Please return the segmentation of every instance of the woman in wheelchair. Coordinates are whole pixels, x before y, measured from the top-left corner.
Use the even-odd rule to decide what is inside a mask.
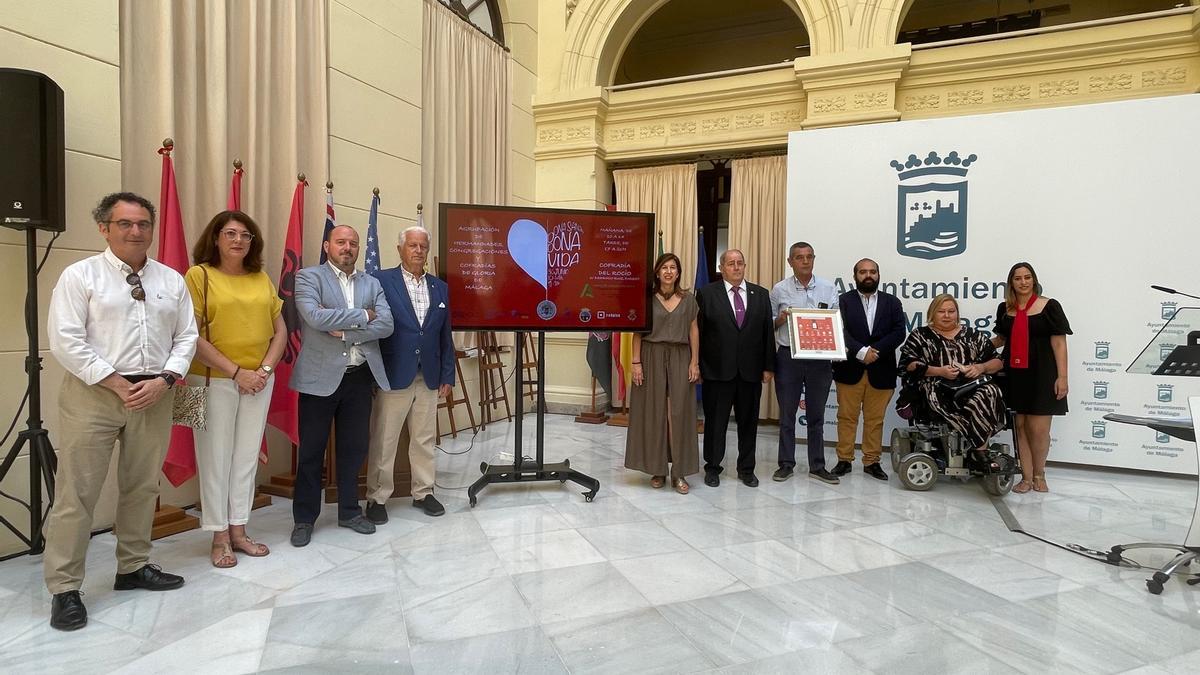
[[[981,377],[999,372],[1003,364],[989,336],[970,327],[960,325],[957,300],[949,294],[941,294],[934,298],[927,311],[927,325],[912,331],[900,349],[899,364],[905,386],[916,388],[916,407],[923,407],[931,417],[943,421],[960,433],[976,462],[987,463],[987,445],[990,438],[1006,426],[1006,410],[1001,390],[993,381],[974,387],[959,388]]]

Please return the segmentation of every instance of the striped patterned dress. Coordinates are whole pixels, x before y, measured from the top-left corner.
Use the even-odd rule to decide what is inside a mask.
[[[982,448],[990,438],[1003,428],[1005,421],[1005,406],[1001,389],[993,382],[977,389],[966,398],[955,401],[949,388],[937,384],[945,379],[939,376],[927,376],[919,379],[917,385],[936,418],[942,419],[962,435],[971,448]],[[899,368],[904,369],[912,362],[919,362],[931,366],[945,366],[954,363],[962,365],[981,364],[999,357],[988,335],[969,327],[964,327],[952,338],[944,337],[926,325],[911,332],[900,351]]]

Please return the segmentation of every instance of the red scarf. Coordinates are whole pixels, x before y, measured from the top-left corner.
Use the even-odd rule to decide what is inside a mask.
[[[1009,367],[1016,369],[1025,369],[1029,367],[1029,320],[1028,311],[1038,298],[1037,294],[1033,293],[1023,308],[1018,306],[1010,338],[1009,353]]]

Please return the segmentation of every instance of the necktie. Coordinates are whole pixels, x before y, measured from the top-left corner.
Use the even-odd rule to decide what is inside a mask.
[[[742,299],[740,286],[734,286],[733,289],[734,295],[733,304],[736,324],[740,329],[743,325],[745,316],[745,305]]]

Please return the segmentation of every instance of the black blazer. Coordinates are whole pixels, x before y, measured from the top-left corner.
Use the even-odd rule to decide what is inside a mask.
[[[906,320],[901,301],[894,296],[880,291],[875,292],[878,300],[873,330],[868,331],[863,303],[856,289],[842,294],[839,298],[839,306],[844,326],[844,332],[847,349],[847,360],[833,363],[833,379],[838,382],[851,385],[860,381],[863,371],[867,372],[870,386],[877,389],[894,389],[896,385],[897,361],[896,352],[906,337]],[[879,353],[879,359],[868,366],[858,360],[857,354],[862,347],[874,347]]]
[[[743,282],[746,298],[746,313],[742,328],[737,328],[732,307],[722,281],[715,281],[698,290],[696,297],[699,307],[698,321],[700,336],[700,369],[703,380],[728,381],[739,379],[749,382],[761,382],[764,370],[774,372],[775,342],[768,290],[762,287],[748,282]]]

